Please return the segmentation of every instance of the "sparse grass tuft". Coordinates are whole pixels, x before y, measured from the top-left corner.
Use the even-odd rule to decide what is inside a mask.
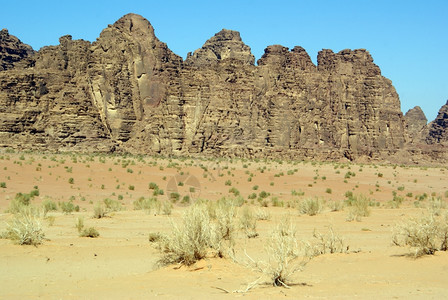
[[[256,220],[270,220],[271,216],[269,212],[269,211],[266,210],[261,208],[257,208],[255,212],[255,216]]]
[[[123,207],[121,203],[117,200],[109,199],[111,198],[107,198],[103,200],[105,207],[106,211],[111,212],[111,211],[115,212],[117,211],[121,211]]]
[[[246,206],[242,208],[242,209],[239,222],[240,223],[240,227],[245,233],[248,238],[254,238],[258,236],[258,234],[256,231],[256,222],[257,220],[252,211],[252,209],[247,206]]]
[[[341,201],[329,201],[327,204],[328,208],[329,206],[330,211],[334,212],[343,210],[344,206],[344,203]]]
[[[134,210],[145,210],[149,213],[152,208],[154,207],[154,203],[156,200],[156,198],[149,198],[141,197],[139,198],[133,202]]]
[[[322,211],[323,207],[323,205],[322,201],[318,198],[308,198],[300,202],[299,209],[302,214],[306,214],[310,216],[313,216],[318,214]]]
[[[361,217],[366,217],[370,215],[370,208],[369,208],[371,200],[364,195],[360,194],[362,195],[353,195],[349,197],[348,198],[345,202],[346,204],[349,208],[349,214],[347,218],[347,221],[354,221],[352,220],[361,221]]]
[[[20,212],[16,213],[14,217],[10,223],[7,223],[7,227],[6,232],[1,236],[11,240],[16,243],[20,245],[32,245],[36,246],[42,243],[44,239],[45,235],[43,232],[41,224],[40,212],[32,207],[28,207],[20,210]]]
[[[106,217],[107,211],[104,204],[100,202],[96,202],[94,206],[94,209],[93,218],[97,218],[98,219]]]
[[[53,201],[49,199],[47,199],[42,202],[43,211],[45,216],[49,211],[56,211],[57,209],[57,204]]]

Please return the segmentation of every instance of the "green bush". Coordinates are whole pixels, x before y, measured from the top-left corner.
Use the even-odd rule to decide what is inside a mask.
[[[292,196],[304,196],[305,193],[301,190],[297,191],[296,190],[292,190],[291,193]]]
[[[150,182],[149,185],[149,189],[154,190],[158,189],[158,185],[156,183],[152,182]]]
[[[52,211],[56,211],[57,209],[57,204],[53,201],[49,199],[45,199],[42,203],[42,205],[44,212],[44,216],[47,212]]]
[[[190,196],[188,195],[186,195],[182,198],[181,203],[184,204],[189,204],[190,202]]]
[[[111,198],[107,198],[103,200],[103,201],[105,205],[105,209],[109,212],[114,211],[121,211],[123,207],[121,203],[117,200],[109,199]]]
[[[83,229],[78,236],[83,237],[95,238],[99,237],[100,234],[99,233],[94,227],[90,227],[86,229]]]
[[[239,190],[237,188],[233,187],[229,189],[229,193],[233,193],[235,197],[236,196],[239,196],[240,194]]]
[[[175,202],[179,201],[180,197],[180,194],[176,192],[171,192],[173,193],[170,193],[169,197],[171,201],[175,203]]]
[[[268,196],[271,194],[265,191],[261,191],[258,196],[260,199],[264,199],[268,197]]]
[[[64,212],[66,214],[72,213],[74,211],[79,212],[79,206],[77,205],[75,206],[72,201],[67,201],[69,202],[60,202],[58,203],[60,208],[61,208],[62,212]]]

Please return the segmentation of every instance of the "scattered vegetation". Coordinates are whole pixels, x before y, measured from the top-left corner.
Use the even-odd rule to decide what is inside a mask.
[[[71,200],[70,201],[64,202],[59,202],[58,204],[60,208],[65,214],[69,214],[75,211],[78,212],[79,212],[79,208],[80,209],[78,205],[75,206]]]
[[[413,257],[419,257],[425,255],[431,255],[438,251],[448,251],[448,212],[443,217],[430,213],[416,218],[411,218],[400,223],[395,226],[392,239],[393,243],[398,246],[407,246],[411,247]]]

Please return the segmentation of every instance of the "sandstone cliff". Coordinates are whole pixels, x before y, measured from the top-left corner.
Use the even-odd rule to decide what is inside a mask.
[[[416,106],[406,112],[405,117],[406,121],[408,125],[408,132],[411,139],[417,139],[421,138],[422,132],[427,124],[427,119],[424,113],[420,107],[421,106]]]
[[[8,70],[13,68],[15,64],[31,56],[34,52],[31,46],[22,43],[17,37],[10,35],[7,29],[2,29],[0,32],[0,71]]]
[[[9,53],[20,53],[11,58],[2,55],[0,74],[0,145],[11,147],[85,151],[128,151],[137,153],[194,155],[309,158],[330,159],[384,158],[402,149],[409,143],[406,121],[400,109],[399,98],[390,80],[384,78],[368,51],[363,49],[334,52],[330,50],[319,51],[317,67],[302,47],[287,48],[279,45],[268,46],[256,65],[249,46],[245,45],[238,32],[224,29],[211,38],[199,49],[189,54],[185,62],[157,38],[150,23],[139,15],[129,14],[103,30],[96,42],[72,40],[71,36],[61,37],[59,46],[44,47],[36,53],[6,31],[1,31],[0,48]]]
[[[447,103],[441,107],[435,120],[429,123],[427,127],[428,133],[426,137],[426,142],[429,144],[440,144],[448,146],[448,99]]]

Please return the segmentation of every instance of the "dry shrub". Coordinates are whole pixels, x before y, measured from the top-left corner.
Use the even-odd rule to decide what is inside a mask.
[[[300,202],[299,209],[302,214],[308,214],[309,216],[313,216],[318,214],[322,211],[323,207],[323,201],[318,198],[309,198]]]
[[[170,202],[166,201],[162,201],[164,202],[161,205],[161,213],[164,215],[171,215],[173,207],[173,206]]]
[[[213,222],[209,214],[207,205],[203,202],[199,202],[185,210],[181,224],[172,223],[172,230],[170,234],[160,239],[157,247],[162,251],[163,255],[160,261],[161,264],[170,264],[177,263],[186,265],[190,265],[210,254],[222,256],[225,250],[224,243],[226,241],[232,246],[233,226],[232,220],[233,218],[233,210],[225,205],[218,205],[215,212],[217,221]]]
[[[239,221],[240,225],[240,227],[245,233],[248,238],[254,238],[258,236],[258,234],[256,231],[256,222],[257,220],[252,211],[249,207],[246,206],[242,209]]]
[[[76,229],[77,227],[78,233],[82,233],[81,232],[84,228],[84,219],[83,217],[79,217],[78,216],[77,221],[75,224]]]
[[[215,234],[218,238],[220,240],[224,239],[225,240],[233,241],[233,236],[235,229],[235,220],[236,210],[234,204],[235,204],[231,199],[226,201],[219,201],[215,209],[216,223],[216,230]]]
[[[270,282],[275,286],[281,286],[288,287],[293,281],[293,275],[297,272],[302,271],[304,267],[312,257],[308,255],[308,244],[298,240],[296,236],[296,230],[289,217],[285,217],[270,234],[266,244],[265,250],[268,257],[268,261],[256,261],[246,254],[250,261],[247,263],[250,267],[268,277]]]
[[[442,217],[431,213],[428,215],[424,215],[418,218],[412,218],[400,223],[395,226],[392,239],[393,243],[398,246],[410,246],[413,250],[413,254],[416,258],[425,255],[431,255],[438,251],[447,251],[448,247],[448,212]]]
[[[134,210],[146,210],[149,214],[151,210],[153,207],[154,209],[155,203],[158,200],[155,198],[148,198],[140,197],[140,198],[136,200],[133,202],[134,208]]]
[[[149,234],[148,239],[150,243],[155,243],[159,242],[166,237],[162,234],[158,232],[152,232],[150,233]]]
[[[256,220],[269,220],[271,219],[271,215],[270,215],[269,211],[266,210],[261,208],[257,208],[255,211],[255,216]]]
[[[37,245],[42,244],[45,236],[43,232],[41,223],[40,212],[36,209],[32,207],[23,208],[16,214],[10,223],[7,223],[7,227],[6,232],[2,235],[3,237],[11,240],[20,245]]]
[[[100,202],[96,202],[94,206],[94,212],[93,217],[98,219],[106,217],[107,211],[104,204]]]
[[[100,234],[99,233],[94,227],[90,227],[85,229],[84,229],[80,232],[79,236],[82,237],[86,237],[95,238],[99,237]]]
[[[428,204],[428,208],[431,214],[433,214],[437,216],[439,216],[441,213],[446,207],[446,202],[440,197],[433,197],[429,200]]]
[[[31,201],[36,195],[37,194],[30,192],[32,193],[17,193],[12,201],[11,201],[8,209],[7,212],[15,214],[17,213],[21,213],[22,210],[26,210],[30,207]]]
[[[122,203],[117,200],[109,199],[111,198],[107,198],[103,200],[105,207],[105,209],[109,212],[115,212],[120,211],[124,208],[123,207]]]
[[[370,207],[371,200],[364,195],[360,194],[362,195],[358,195],[350,196],[346,201],[346,203],[349,208],[349,214],[347,218],[347,221],[354,221],[352,220],[361,221],[361,217],[366,217],[370,215]]]
[[[85,237],[96,238],[100,235],[99,233],[94,227],[84,228],[84,218],[80,217],[78,217],[75,226],[77,229],[80,237]]]
[[[329,201],[327,205],[329,207],[330,211],[334,212],[343,210],[344,206],[344,203],[341,201]]]
[[[311,255],[314,256],[320,255],[328,253],[343,253],[347,252],[349,247],[345,245],[344,240],[339,235],[335,233],[331,225],[327,234],[322,234],[316,231],[313,232],[313,236],[315,240],[311,242],[310,247],[311,251],[312,251]]]
[[[42,206],[44,214],[45,216],[48,212],[52,211],[56,211],[57,209],[57,203],[50,199],[46,199],[42,202]]]

